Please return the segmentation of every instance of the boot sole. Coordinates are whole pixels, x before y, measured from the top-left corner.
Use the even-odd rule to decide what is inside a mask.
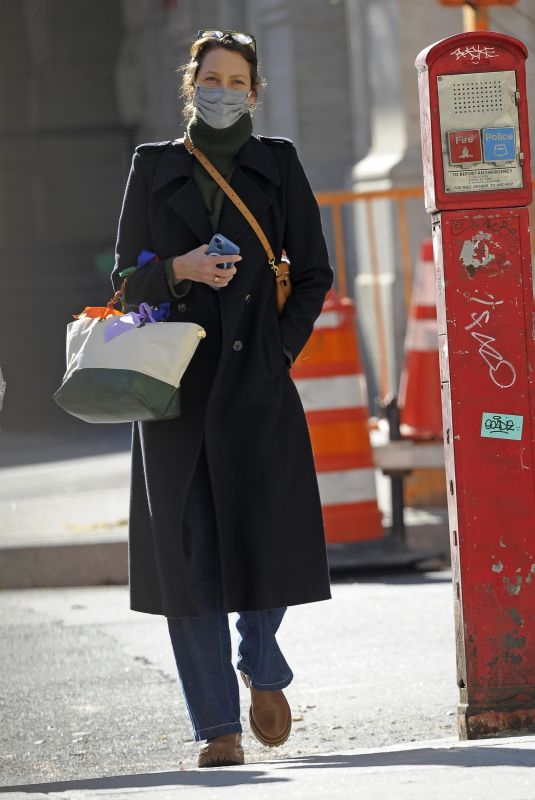
[[[200,757],[198,761],[198,768],[222,767],[231,766],[238,766],[244,764],[244,753],[238,751],[233,753],[223,753],[216,755],[208,756],[205,758]]]
[[[292,724],[291,715],[290,716],[289,722],[283,733],[276,739],[267,739],[257,727],[252,714],[252,707],[249,708],[249,718],[251,730],[257,740],[268,747],[276,747],[280,746],[286,742],[290,736]]]

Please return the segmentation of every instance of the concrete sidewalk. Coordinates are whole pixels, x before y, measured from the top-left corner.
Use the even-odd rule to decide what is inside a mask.
[[[0,793],[13,800],[40,800],[46,798],[116,800],[135,798],[139,800],[180,798],[211,800],[215,797],[233,800],[332,800],[375,800],[391,797],[401,800],[450,800],[453,796],[467,800],[486,800],[493,796],[511,800],[532,800],[535,796],[535,781],[532,770],[535,765],[535,737],[521,737],[512,739],[492,739],[475,742],[459,742],[452,738],[378,748],[371,748],[267,762],[249,763],[242,767],[112,776],[93,779],[1,788]]]
[[[286,690],[294,722],[292,735],[284,747],[268,751],[252,737],[247,719],[250,696],[239,686],[246,764],[243,768],[195,771],[197,748],[182,699],[165,619],[129,611],[127,587],[25,590],[0,592],[0,684],[1,688],[0,773],[1,796],[74,800],[78,798],[227,798],[233,800],[351,799],[398,800],[483,800],[496,794],[505,800],[535,799],[535,737],[458,743],[456,721],[457,688],[451,574],[444,572],[374,576],[333,583],[333,600],[290,608],[277,637],[296,678]],[[233,653],[237,647],[237,631],[232,620]]]

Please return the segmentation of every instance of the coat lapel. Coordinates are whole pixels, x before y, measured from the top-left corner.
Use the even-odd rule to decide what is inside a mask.
[[[208,242],[212,235],[210,221],[201,195],[192,177],[192,171],[194,156],[187,152],[182,142],[178,139],[163,153],[155,173],[152,189],[155,192],[165,189],[173,189],[167,199],[167,203],[173,210],[192,230],[200,242]],[[272,200],[262,187],[266,180],[275,185],[280,185],[280,177],[277,164],[268,146],[252,135],[239,152],[235,169],[230,184],[254,216],[260,221],[262,216],[271,205]],[[221,232],[231,240],[237,242],[249,229],[249,223],[227,196],[223,204],[220,225]]]
[[[280,185],[280,177],[277,164],[269,148],[265,144],[255,137],[251,136],[238,154],[237,164],[231,179],[230,184],[253,215],[261,223],[261,217],[272,204],[271,198],[262,187],[266,180],[275,185]],[[243,215],[227,196],[223,204],[220,224],[222,232],[233,241],[237,242],[250,228],[249,224]]]
[[[175,142],[163,153],[155,173],[152,188],[153,193],[164,190],[170,192],[166,202],[173,210],[194,233],[200,242],[209,242],[212,235],[211,225],[203,199],[192,177],[193,157],[186,150],[183,144]]]
[[[255,181],[242,171],[239,165],[237,165],[230,181],[231,186],[259,223],[262,216],[272,203],[271,199],[259,186]],[[223,204],[220,221],[220,228],[222,233],[237,244],[241,238],[251,227],[244,216],[229,198],[225,197]]]
[[[206,207],[199,190],[192,178],[189,178],[189,180],[168,198],[167,203],[182,219],[193,231],[201,243],[208,243],[212,236],[212,230]]]

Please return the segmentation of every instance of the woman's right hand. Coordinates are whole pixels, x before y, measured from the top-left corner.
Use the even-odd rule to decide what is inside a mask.
[[[221,287],[227,286],[237,272],[236,266],[232,266],[227,269],[223,269],[216,266],[217,263],[222,263],[220,255],[207,255],[208,244],[204,244],[199,247],[173,259],[172,266],[175,283],[185,279],[208,284],[216,284]],[[238,255],[224,255],[224,261],[234,263],[240,261],[242,257]]]

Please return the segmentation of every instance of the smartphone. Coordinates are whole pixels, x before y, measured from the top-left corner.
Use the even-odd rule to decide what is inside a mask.
[[[235,244],[224,236],[220,234],[215,234],[210,241],[208,247],[207,254],[224,255],[236,255],[240,253],[240,248]],[[217,263],[216,266],[223,269],[231,268],[233,262],[224,262],[222,263]]]

